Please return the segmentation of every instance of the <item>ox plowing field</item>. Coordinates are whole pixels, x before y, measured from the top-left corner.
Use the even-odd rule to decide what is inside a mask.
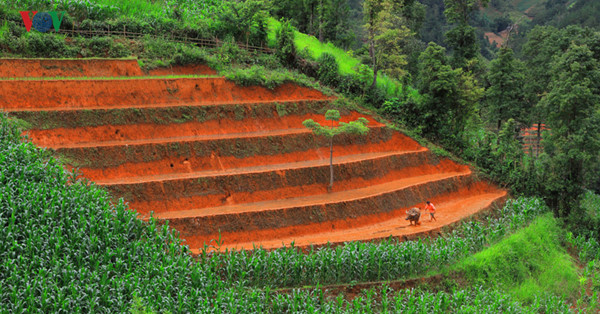
[[[333,161],[336,180],[332,191],[328,193],[329,173],[329,149],[327,140],[315,136],[301,124],[308,118],[324,124],[323,112],[330,107],[333,99],[318,91],[288,83],[274,89],[237,86],[204,66],[187,67],[143,73],[135,60],[30,60],[0,59],[0,109],[29,123],[28,135],[36,145],[52,149],[70,167],[78,167],[85,177],[111,191],[115,198],[122,198],[146,220],[152,213],[159,220],[168,220],[195,253],[213,240],[222,239],[218,249],[251,249],[255,246],[274,248],[293,243],[300,247],[350,241],[369,241],[390,237],[407,238],[439,232],[443,228],[504,202],[507,196],[506,191],[478,179],[468,167],[436,156],[402,133],[390,129],[370,116],[343,109],[341,121],[346,122],[364,116],[369,120],[370,133],[366,136],[346,135],[335,140]],[[422,225],[409,227],[404,218],[405,209],[416,206],[423,207],[424,200],[430,200],[438,207],[437,221],[431,222],[423,214]],[[193,77],[160,77],[166,75],[197,75]]]

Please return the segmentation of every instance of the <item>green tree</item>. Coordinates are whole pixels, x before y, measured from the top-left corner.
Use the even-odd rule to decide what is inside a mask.
[[[277,30],[276,35],[276,42],[277,48],[276,55],[282,63],[286,65],[290,65],[294,64],[295,58],[294,29],[288,20],[282,20],[281,27]]]
[[[334,121],[340,121],[340,113],[336,110],[328,110],[325,115],[326,121],[331,121],[331,125],[329,127],[321,125],[311,119],[305,120],[303,123],[304,126],[312,130],[316,135],[325,137],[329,139],[330,149],[330,183],[328,189],[330,192],[333,187],[334,178],[333,167],[333,139],[336,135],[343,134],[358,134],[362,135],[367,134],[369,130],[367,126],[368,120],[362,117],[354,121],[348,123],[340,122],[338,127],[334,127]]]
[[[453,49],[454,64],[463,68],[466,64],[466,60],[474,58],[478,55],[479,48],[475,28],[469,25],[469,20],[472,14],[481,7],[485,7],[489,2],[489,0],[444,0],[445,7],[444,14],[448,22],[456,25],[446,33],[447,43]]]
[[[544,148],[549,157],[548,168],[549,177],[546,184],[551,203],[559,215],[564,216],[578,213],[570,211],[578,209],[579,199],[583,192],[585,181],[585,172],[594,169],[597,164],[600,150],[600,64],[587,45],[579,45],[572,43],[569,49],[563,54],[557,57],[552,70],[553,76],[549,93],[542,98],[541,103],[546,112],[548,125],[551,130],[544,140]]]
[[[474,112],[476,103],[482,95],[483,91],[477,84],[471,73],[462,71],[462,69],[452,69],[446,56],[444,48],[434,43],[429,43],[428,48],[419,56],[419,66],[418,89],[423,98],[418,107],[418,111],[422,114],[423,133],[431,137],[435,140],[439,140],[449,147],[462,147],[462,138],[468,119]]]
[[[371,85],[371,89],[375,89],[377,82],[378,71],[383,70],[394,76],[398,77],[404,74],[404,68],[407,64],[406,57],[402,51],[402,44],[406,38],[410,36],[411,32],[404,24],[404,20],[402,16],[402,11],[403,1],[385,0],[365,0],[363,4],[363,9],[365,22],[364,26],[367,31],[367,38],[369,54],[373,71],[373,80]]]
[[[497,123],[498,130],[500,130],[502,122],[512,118],[520,122],[525,123],[529,123],[530,110],[525,99],[524,88],[525,82],[524,67],[520,60],[514,58],[513,50],[507,47],[502,47],[497,58],[490,63],[490,69],[487,78],[489,86],[486,92],[486,99],[488,119]]]

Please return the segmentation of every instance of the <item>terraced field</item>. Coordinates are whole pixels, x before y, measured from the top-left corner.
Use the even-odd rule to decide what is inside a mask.
[[[327,140],[315,136],[301,124],[306,118],[324,123],[323,115],[332,99],[315,90],[289,84],[271,90],[260,87],[241,87],[215,75],[214,71],[202,66],[164,70],[155,74],[198,74],[206,77],[172,78],[133,78],[143,74],[134,60],[0,60],[0,77],[12,77],[0,83],[0,108],[31,124],[29,134],[36,145],[51,148],[70,165],[80,168],[84,176],[109,189],[116,198],[122,197],[146,220],[152,211],[157,219],[170,221],[170,225],[178,230],[193,252],[220,236],[223,242],[221,248],[251,248],[257,244],[269,249],[294,242],[296,246],[321,245],[328,242],[339,243],[351,240],[364,241],[390,237],[408,238],[438,232],[442,228],[504,202],[507,196],[505,191],[476,178],[468,167],[437,157],[409,137],[388,128],[368,115],[370,131],[368,136],[346,136],[336,139],[334,150],[335,185],[331,192],[326,191],[329,180],[329,149]],[[409,227],[403,212],[412,206],[421,206],[428,198],[438,207],[437,221],[431,222],[426,218],[421,225]],[[342,121],[352,120],[365,115],[342,109]],[[86,77],[55,80],[35,79],[41,77]]]

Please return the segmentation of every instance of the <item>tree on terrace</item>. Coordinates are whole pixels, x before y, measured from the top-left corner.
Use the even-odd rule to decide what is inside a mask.
[[[304,126],[312,130],[315,135],[323,136],[329,139],[330,149],[330,183],[327,190],[332,191],[334,179],[333,166],[333,139],[336,135],[345,134],[356,134],[365,135],[369,130],[367,126],[368,122],[366,118],[361,117],[355,121],[352,121],[348,123],[340,122],[338,127],[334,127],[334,121],[340,121],[340,114],[338,110],[328,110],[325,115],[326,121],[331,121],[331,125],[329,127],[323,126],[311,119],[305,120],[303,123]]]

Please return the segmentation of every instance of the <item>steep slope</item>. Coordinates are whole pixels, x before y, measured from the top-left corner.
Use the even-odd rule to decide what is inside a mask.
[[[313,135],[300,124],[308,118],[323,122],[323,113],[330,105],[331,99],[317,91],[287,83],[272,90],[260,87],[240,87],[220,77],[181,78],[33,80],[29,78],[6,80],[0,85],[0,108],[31,124],[30,135],[34,143],[52,149],[70,165],[79,167],[85,176],[110,190],[116,198],[122,197],[146,220],[153,211],[156,218],[169,221],[170,226],[176,228],[194,252],[218,237],[223,241],[220,248],[251,248],[256,245],[272,248],[293,243],[299,246],[318,245],[354,240],[367,241],[391,236],[404,238],[432,233],[504,201],[506,192],[476,178],[468,167],[437,157],[409,137],[389,129],[368,115],[370,131],[368,136],[346,136],[336,139],[334,165],[336,182],[333,191],[328,192],[329,161],[328,141]],[[438,205],[438,220],[430,223],[425,216],[421,225],[410,227],[404,219],[404,210],[421,205],[428,199]],[[103,68],[102,77],[122,76],[121,60]],[[346,122],[365,115],[343,109],[341,121]],[[94,76],[94,69],[87,69],[86,76]]]

